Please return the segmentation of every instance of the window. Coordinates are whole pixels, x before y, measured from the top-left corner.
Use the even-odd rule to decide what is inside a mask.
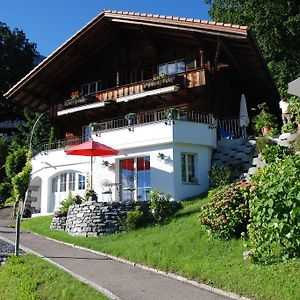
[[[101,82],[100,80],[98,81],[92,82],[82,85],[81,92],[84,96],[99,92],[100,90],[101,92]]]
[[[60,192],[64,192],[66,191],[66,187],[67,173],[64,173],[60,175]]]
[[[79,174],[78,179],[78,190],[85,190],[85,186],[86,180],[85,176]]]
[[[53,192],[58,192],[58,177],[55,177],[52,181],[52,192],[55,193]]]
[[[175,61],[159,65],[158,68],[158,74],[174,75],[180,73],[185,72],[186,67],[185,66],[185,61],[183,60],[179,60]]]
[[[73,191],[80,190],[85,190],[86,184],[86,177],[78,173],[74,172],[70,172],[68,173],[63,173],[59,175],[52,179],[52,193],[61,192]]]
[[[75,191],[75,172],[70,172],[69,175],[69,191]]]
[[[182,153],[181,156],[182,177],[182,182],[185,183],[196,183],[197,181],[195,174],[196,174],[195,169],[196,154],[192,154]]]

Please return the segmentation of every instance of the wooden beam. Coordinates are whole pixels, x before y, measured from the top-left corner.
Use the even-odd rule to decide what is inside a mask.
[[[256,89],[251,86],[250,86],[249,82],[246,76],[244,71],[241,68],[239,63],[233,54],[231,50],[226,44],[223,40],[222,46],[224,49],[224,50],[229,57],[233,63],[235,67],[241,76],[245,84],[248,88],[249,91],[248,92],[254,96],[257,97],[258,95],[254,92],[255,90]]]
[[[211,73],[213,74],[217,71],[217,67],[219,60],[220,55],[222,46],[222,39],[223,38],[219,37],[217,46],[214,57],[214,61]]]

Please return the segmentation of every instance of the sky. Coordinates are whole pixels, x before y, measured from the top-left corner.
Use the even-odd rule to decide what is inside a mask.
[[[0,0],[0,21],[6,23],[11,29],[16,28],[23,30],[30,42],[36,43],[38,52],[43,56],[47,56],[55,50],[63,43],[92,19],[100,13],[103,9],[150,13],[163,15],[194,18],[205,20],[210,20],[208,13],[209,8],[204,2],[204,0]]]

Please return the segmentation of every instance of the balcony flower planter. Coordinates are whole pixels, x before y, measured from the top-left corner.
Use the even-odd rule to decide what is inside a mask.
[[[181,85],[182,80],[181,80],[179,76],[167,76],[169,77],[155,79],[147,81],[148,82],[143,83],[143,89],[146,91],[153,90],[169,86],[176,85]]]
[[[91,133],[93,133],[99,130],[99,124],[94,122],[92,123],[91,124],[90,122],[89,127],[91,131]]]
[[[180,119],[180,109],[176,108],[169,108],[165,110],[164,113],[165,118],[170,119]]]
[[[73,107],[89,103],[94,102],[95,102],[96,98],[92,96],[81,96],[78,98],[73,98],[69,99],[64,102],[64,107],[66,108]]]
[[[133,112],[129,113],[126,116],[125,114],[125,119],[126,119],[128,123],[128,127],[129,131],[133,131],[134,129],[134,127],[136,119],[136,113],[131,113]]]

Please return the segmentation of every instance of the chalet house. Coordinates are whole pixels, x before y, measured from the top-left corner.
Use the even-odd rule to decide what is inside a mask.
[[[97,192],[99,201],[147,201],[151,188],[162,189],[171,194],[174,199],[179,200],[200,194],[208,190],[212,151],[216,148],[221,128],[237,137],[242,133],[239,124],[239,111],[241,95],[246,94],[248,109],[264,101],[276,110],[279,95],[250,30],[244,26],[157,15],[105,10],[68,40],[5,94],[7,98],[16,103],[49,115],[61,138],[52,145],[43,145],[32,159],[33,170],[30,187],[32,204],[37,212],[48,213],[58,208],[60,201],[66,198],[69,193],[82,195],[89,186],[91,159],[93,163],[93,189]],[[93,157],[65,155],[65,148],[91,139],[118,150],[118,155]]]

